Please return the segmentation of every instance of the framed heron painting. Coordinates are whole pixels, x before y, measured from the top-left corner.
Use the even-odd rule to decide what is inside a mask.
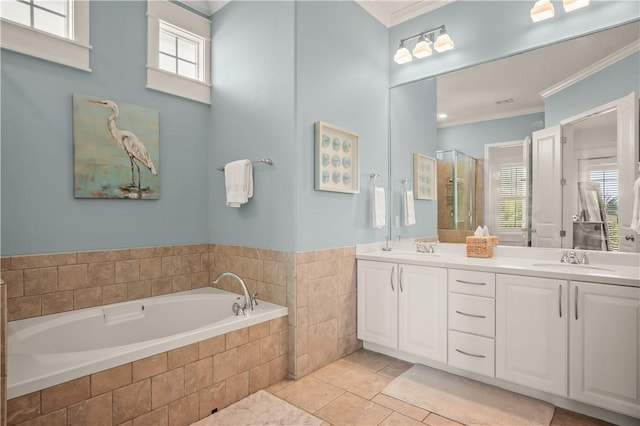
[[[159,159],[159,112],[152,109],[123,103],[107,98],[73,94],[74,186],[74,198],[159,199],[160,192]]]

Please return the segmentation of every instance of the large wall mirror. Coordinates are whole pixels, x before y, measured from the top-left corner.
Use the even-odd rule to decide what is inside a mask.
[[[390,95],[390,152],[391,217],[390,238],[419,237],[437,234],[441,241],[463,242],[476,226],[485,224],[507,245],[639,251],[638,241],[630,240],[626,215],[631,215],[631,186],[638,170],[638,93],[640,89],[640,21],[634,22],[450,73],[392,88]],[[399,182],[410,173],[409,158],[414,151],[438,158],[438,201],[415,200],[416,215],[422,226],[404,229],[395,219],[401,211]],[[600,187],[599,195],[604,213],[602,220],[591,220],[588,207],[581,205],[580,188],[591,188]]]

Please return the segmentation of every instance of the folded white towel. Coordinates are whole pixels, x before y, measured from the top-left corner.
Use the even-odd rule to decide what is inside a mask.
[[[636,233],[640,234],[640,178],[637,178],[633,186],[633,192],[634,200],[632,214],[631,229]]]
[[[403,193],[404,214],[404,218],[405,226],[411,226],[416,224],[416,220],[414,208],[414,199],[412,190],[408,190]]]
[[[385,192],[384,187],[376,187],[374,184],[373,188],[372,199],[372,225],[374,228],[379,230],[384,228],[386,225],[386,215]]]
[[[227,163],[224,167],[225,177],[226,199],[227,206],[232,207],[239,208],[242,204],[247,203],[249,198],[253,197],[253,183],[252,166],[250,160],[244,159]]]

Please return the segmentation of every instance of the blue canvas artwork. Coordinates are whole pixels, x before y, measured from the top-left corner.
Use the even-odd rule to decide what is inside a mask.
[[[74,177],[74,198],[158,199],[160,194],[159,155],[159,114],[156,110],[118,102],[112,99],[78,94],[73,94]]]

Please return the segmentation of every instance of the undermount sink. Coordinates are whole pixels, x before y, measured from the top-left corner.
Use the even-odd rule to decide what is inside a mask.
[[[386,256],[393,257],[405,257],[409,256],[428,257],[441,257],[437,254],[433,253],[424,253],[413,251],[389,251],[391,252],[386,252]]]
[[[568,270],[572,269],[577,271],[586,272],[597,272],[601,271],[608,272],[614,272],[614,270],[607,268],[598,267],[589,265],[580,264],[558,263],[535,263],[530,266],[536,267],[553,268],[559,268],[564,270]]]

